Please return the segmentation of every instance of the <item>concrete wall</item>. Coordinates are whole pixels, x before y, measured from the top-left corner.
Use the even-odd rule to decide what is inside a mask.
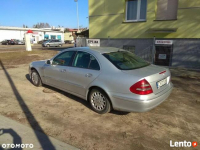
[[[179,67],[193,68],[200,69],[200,39],[176,39],[175,41],[174,39],[174,44],[172,62],[172,66]]]
[[[6,30],[0,30],[0,41],[2,41],[6,39],[16,39],[23,40],[25,31],[20,31]]]
[[[173,40],[173,47],[172,62],[172,66],[175,67],[180,67],[189,68],[200,69],[200,39],[168,39],[169,40]],[[152,58],[153,40],[153,39],[107,39],[101,39],[101,47],[112,47],[123,48],[124,45],[128,45],[135,46],[135,54],[151,62]],[[160,38],[156,40],[166,40],[166,39],[162,39]]]

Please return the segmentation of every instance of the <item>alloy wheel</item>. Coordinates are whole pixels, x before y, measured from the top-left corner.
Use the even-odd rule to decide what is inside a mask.
[[[94,92],[91,96],[91,103],[94,109],[99,110],[97,111],[101,111],[105,109],[106,105],[106,97],[102,94],[99,92]]]
[[[33,72],[32,75],[31,80],[32,78],[32,82],[36,85],[37,85],[39,81],[39,77],[37,73],[35,72]]]

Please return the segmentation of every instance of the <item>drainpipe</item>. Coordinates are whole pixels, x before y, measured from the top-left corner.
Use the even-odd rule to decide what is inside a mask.
[[[154,64],[155,51],[155,45],[156,37],[154,35],[153,42],[152,55],[152,64]]]

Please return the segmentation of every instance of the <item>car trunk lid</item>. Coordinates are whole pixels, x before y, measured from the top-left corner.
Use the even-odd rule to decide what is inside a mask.
[[[171,75],[169,69],[162,67],[153,65],[149,65],[149,66],[137,69],[131,70],[123,70],[124,73],[132,75],[135,77],[137,77],[139,79],[146,79],[150,84],[153,90],[154,94],[156,94],[162,91],[167,88],[168,85],[170,80]]]

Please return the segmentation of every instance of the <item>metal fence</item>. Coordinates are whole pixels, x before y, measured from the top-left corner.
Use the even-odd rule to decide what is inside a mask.
[[[76,47],[86,47],[87,46],[86,39],[89,39],[85,37],[77,37],[76,42]]]
[[[153,57],[153,45],[150,46],[141,51],[136,53],[136,55],[151,63],[152,63]]]

